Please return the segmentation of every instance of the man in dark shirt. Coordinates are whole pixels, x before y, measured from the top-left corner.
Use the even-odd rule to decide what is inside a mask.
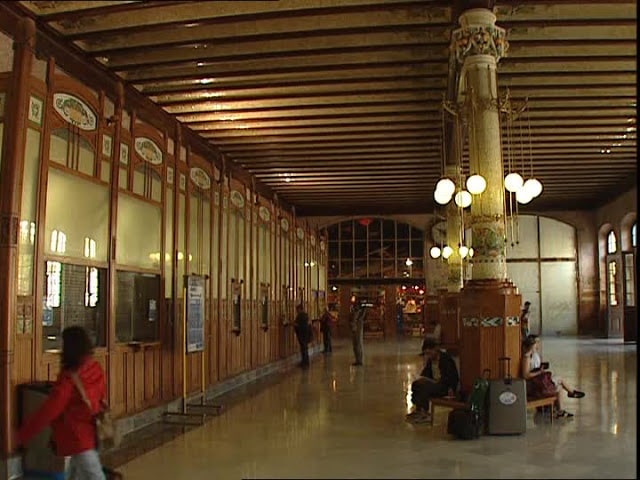
[[[294,328],[300,348],[301,357],[301,361],[299,365],[303,368],[307,368],[309,365],[308,342],[309,343],[311,334],[308,314],[304,310],[303,304],[299,304],[296,308],[297,315],[295,319]]]
[[[415,406],[415,410],[411,414],[407,415],[407,420],[413,423],[424,423],[430,421],[429,405],[430,407],[430,399],[436,397],[443,397],[449,395],[454,394],[458,387],[459,377],[457,368],[453,359],[447,352],[441,351],[438,344],[433,339],[427,339],[423,341],[422,351],[427,360],[426,364],[419,378],[412,383],[412,401]]]
[[[324,348],[323,353],[332,353],[331,330],[332,317],[328,307],[326,307],[324,312],[320,319],[321,333],[322,331]]]
[[[352,336],[352,342],[355,360],[355,362],[351,365],[358,366],[363,365],[363,335],[364,323],[367,313],[364,306],[354,306],[350,321],[350,325]]]

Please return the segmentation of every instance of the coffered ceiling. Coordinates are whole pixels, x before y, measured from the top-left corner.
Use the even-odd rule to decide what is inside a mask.
[[[388,0],[283,0],[234,2],[21,1],[16,7],[36,17],[40,25],[119,77],[211,143],[304,214],[432,212],[432,191],[440,175],[442,132],[440,107],[449,81],[449,38],[457,23],[461,2]],[[500,26],[508,29],[509,53],[499,64],[499,83],[517,102],[529,98],[533,171],[544,185],[543,194],[526,207],[535,210],[594,207],[636,184],[636,1],[502,0],[492,5]]]

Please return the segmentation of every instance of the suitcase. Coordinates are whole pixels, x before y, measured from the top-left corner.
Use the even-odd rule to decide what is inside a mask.
[[[513,379],[510,374],[510,358],[506,357],[498,358],[502,369],[506,364],[506,369],[504,377],[498,380],[491,380],[489,386],[488,431],[492,435],[514,435],[526,433],[526,403],[527,399],[526,394],[526,385],[524,379]]]

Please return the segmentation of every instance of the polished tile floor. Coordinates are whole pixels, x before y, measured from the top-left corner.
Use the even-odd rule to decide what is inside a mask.
[[[206,480],[314,478],[321,479],[372,478],[380,479],[431,478],[636,478],[637,347],[600,339],[544,338],[544,355],[557,373],[588,393],[584,399],[566,399],[565,408],[575,413],[575,418],[550,424],[529,414],[527,434],[520,436],[500,437],[486,436],[474,441],[455,441],[446,432],[447,413],[442,408],[436,415],[434,426],[408,424],[403,419],[409,408],[408,387],[421,369],[422,358],[418,356],[420,340],[366,342],[364,367],[352,367],[350,347],[346,343],[329,356],[314,356],[310,370],[293,370],[247,391],[246,397],[232,403],[224,414],[123,465],[120,470],[127,480]]]

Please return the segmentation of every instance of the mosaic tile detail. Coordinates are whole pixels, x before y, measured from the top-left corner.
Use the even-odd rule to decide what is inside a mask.
[[[516,316],[509,316],[511,317],[507,317],[507,326],[515,326],[520,324],[520,318]]]
[[[500,326],[504,324],[504,319],[501,317],[488,317],[484,318],[470,317],[462,318],[463,326],[468,327],[496,327]]]
[[[494,317],[490,318],[486,318],[482,319],[481,324],[482,327],[495,327],[503,325],[504,321],[505,320],[501,317]]]

